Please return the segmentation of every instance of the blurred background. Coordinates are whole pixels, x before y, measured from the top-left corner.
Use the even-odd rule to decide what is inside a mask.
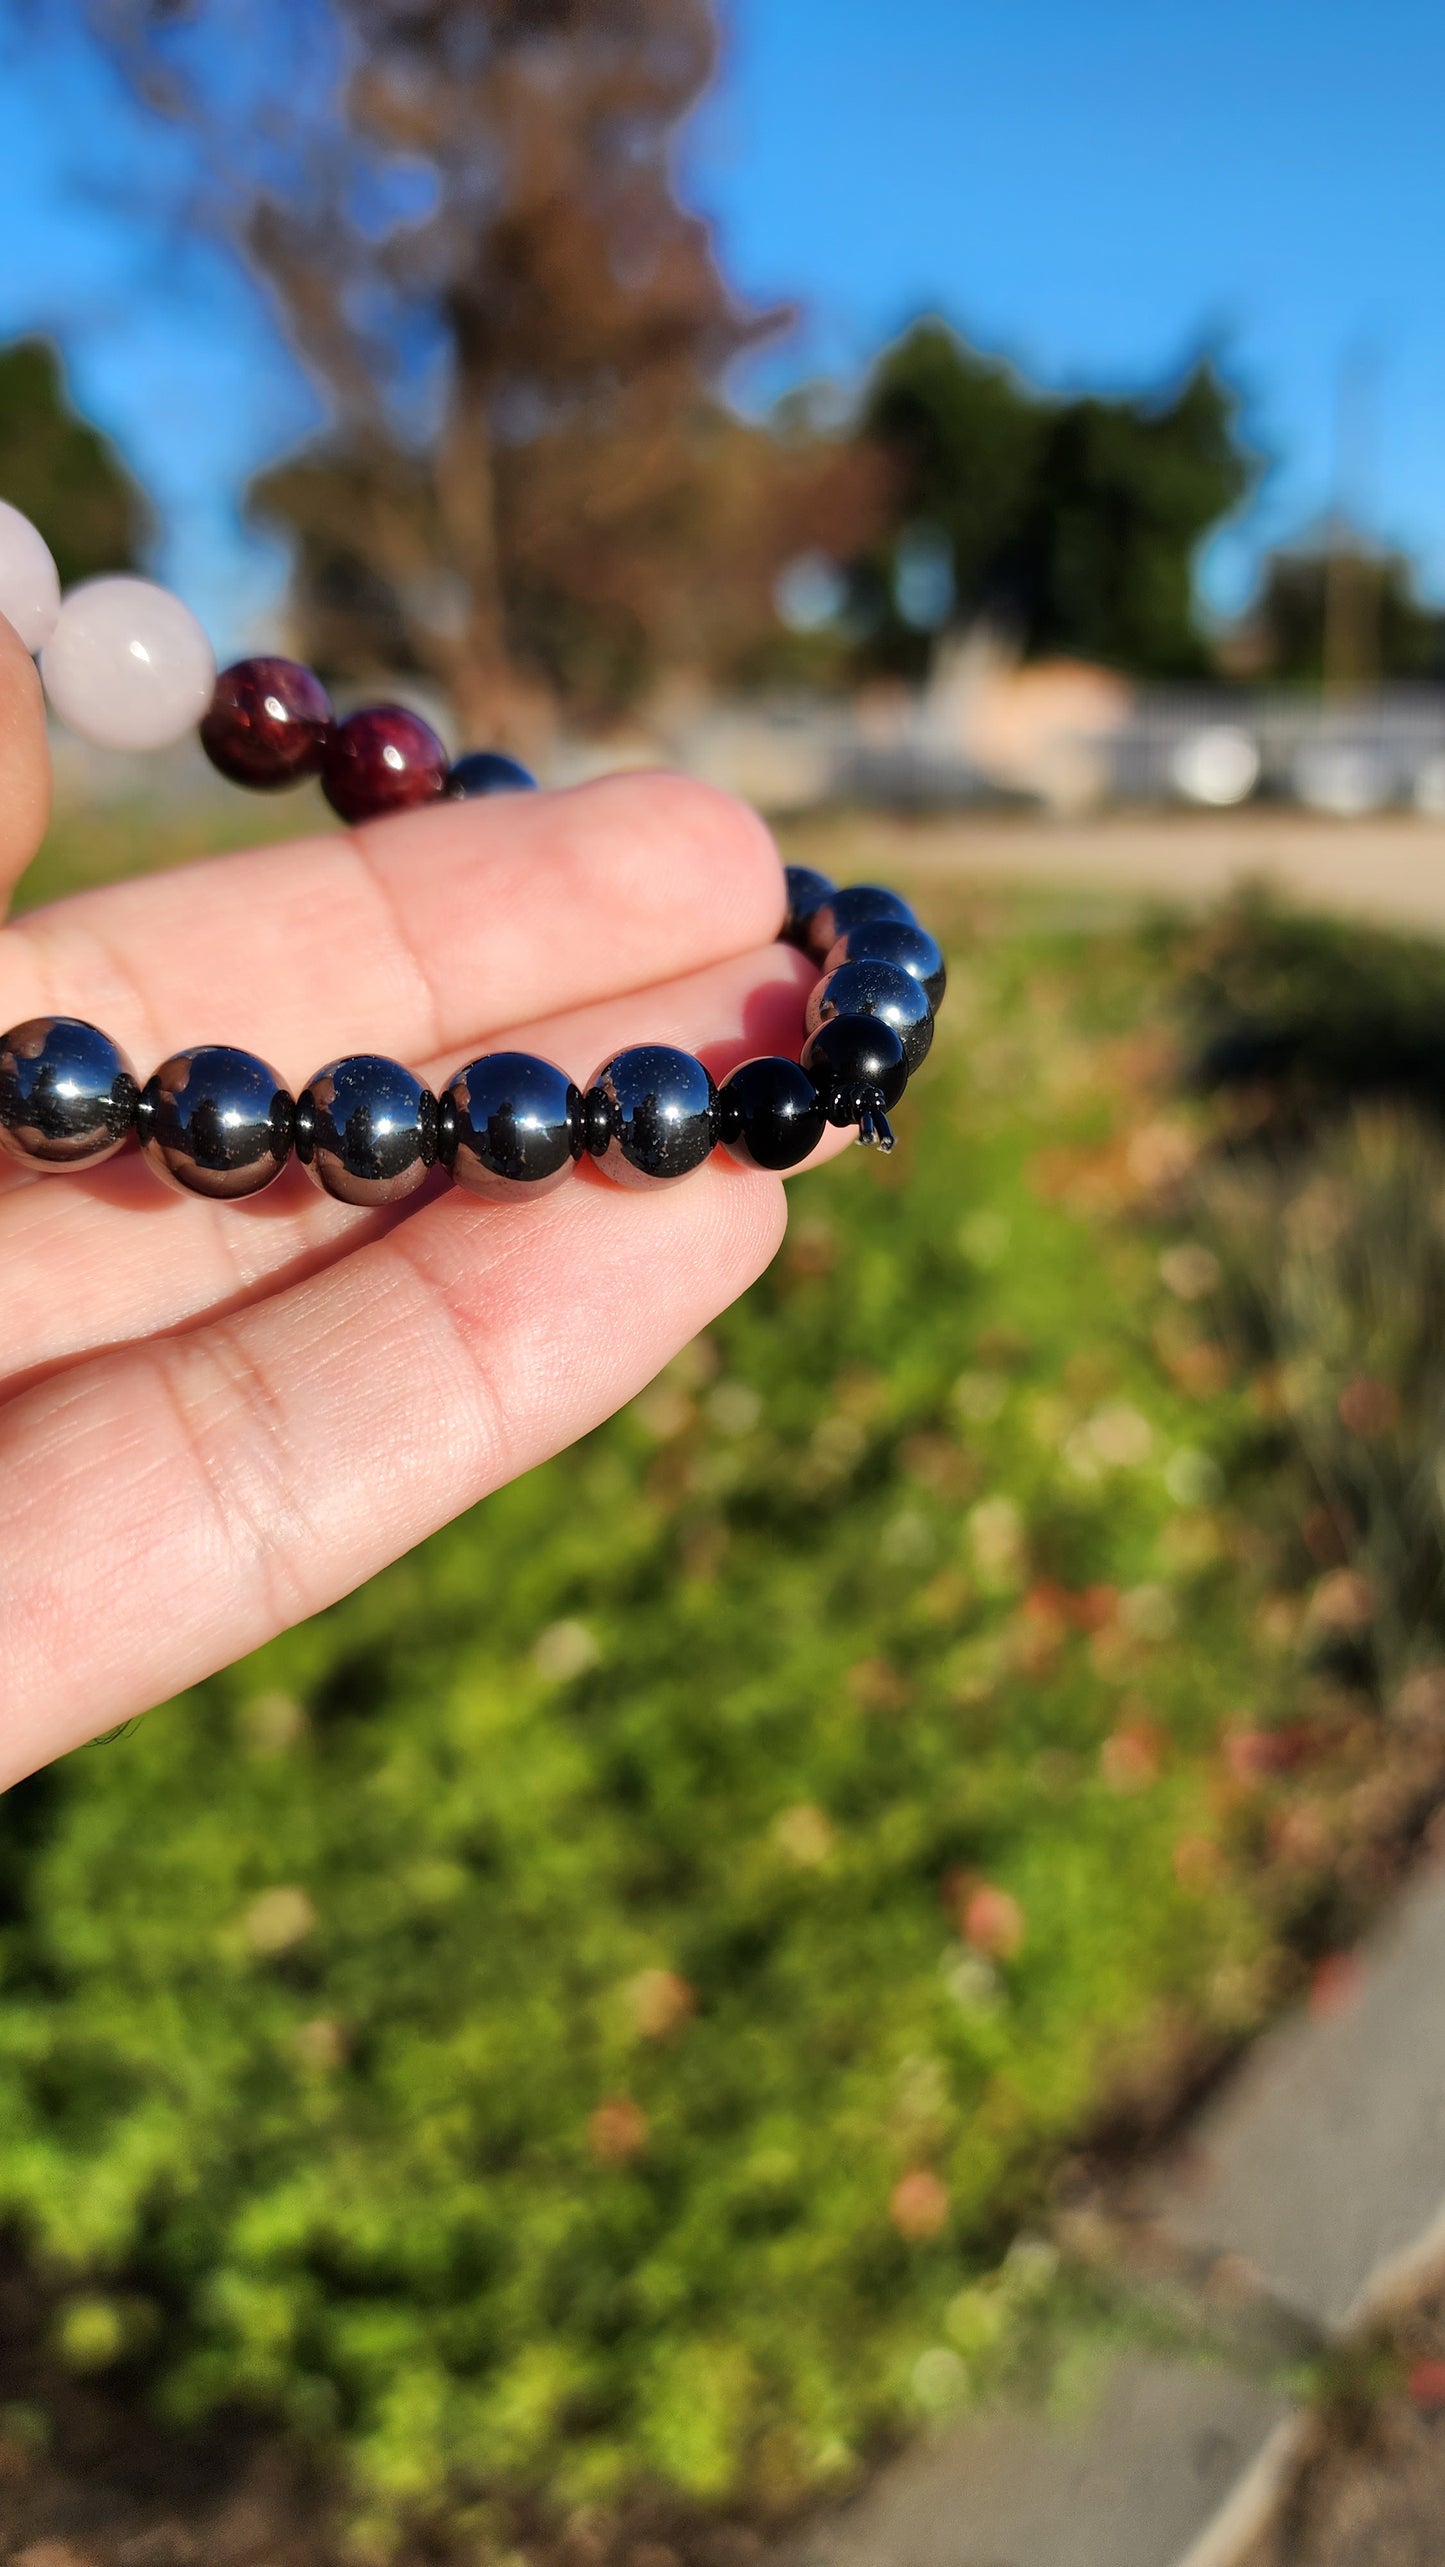
[[[301,1631],[9,1797],[0,1824],[0,2545],[30,2567],[254,2567],[400,2557],[503,2567],[749,2567],[854,2492],[911,2436],[948,2434],[965,2505],[971,2418],[1068,2401],[1123,2342],[1291,2374],[1332,2468],[1410,2422],[1407,2567],[1438,2555],[1445,2330],[1429,2292],[1345,2360],[1332,2336],[1220,2344],[1211,2301],[1145,2290],[1119,2241],[1118,2195],[1276,2016],[1348,2002],[1355,1946],[1434,1835],[1445,1792],[1445,529],[1440,16],[1411,0],[1158,9],[911,0],[0,0],[0,492],[40,525],[67,581],[137,565],[178,588],[228,656],[284,646],[353,703],[386,694],[558,781],[672,761],[762,802],[791,860],[903,884],[949,945],[951,998],[896,1155],[808,1179],[773,1272],[620,1418]],[[243,804],[190,753],[121,761],[57,736],[58,816],[22,900],[327,820],[320,802]],[[1303,2480],[1263,2567],[1345,2565]]]

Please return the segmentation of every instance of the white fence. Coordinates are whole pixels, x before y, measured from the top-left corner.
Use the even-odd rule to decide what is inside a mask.
[[[969,754],[958,732],[923,695],[875,709],[807,699],[741,704],[700,713],[661,743],[671,759],[776,810],[844,801],[940,809],[1015,800],[1087,807],[1111,802],[1229,807],[1260,797],[1345,816],[1400,806],[1445,815],[1445,687],[1397,688],[1353,700],[1220,688],[1138,690],[1121,719],[1108,727],[1040,732],[1033,761],[1016,755],[1006,776]]]

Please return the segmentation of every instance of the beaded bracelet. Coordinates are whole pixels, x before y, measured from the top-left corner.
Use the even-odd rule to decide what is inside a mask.
[[[340,1201],[371,1206],[404,1199],[439,1165],[473,1194],[513,1202],[548,1193],[585,1154],[621,1186],[648,1187],[688,1175],[720,1144],[743,1165],[782,1172],[807,1159],[830,1123],[891,1151],[889,1113],[929,1047],[946,980],[942,953],[899,896],[873,884],[839,888],[811,868],[787,867],[788,914],[781,935],[819,963],[800,1059],[769,1055],[742,1063],[719,1087],[699,1059],[670,1045],[642,1043],[613,1055],[583,1091],[554,1063],[514,1050],[483,1055],[458,1071],[438,1098],[403,1065],[371,1053],[331,1061],[293,1098],[266,1063],[232,1046],[205,1045],[172,1054],[141,1087],[126,1056],[106,1034],[79,1019],[43,1015],[0,1035],[0,1149],[29,1169],[48,1173],[94,1167],[136,1139],[157,1174],[182,1190],[223,1201],[248,1197],[274,1182],[293,1151],[317,1186]],[[429,802],[536,789],[528,770],[499,752],[473,752],[452,763],[431,726],[400,705],[368,706],[339,721],[313,673],[281,657],[250,658],[216,675],[207,637],[184,604],[153,584],[126,576],[89,581],[61,598],[54,563],[36,529],[0,501],[0,609],[38,659],[51,708],[82,736],[104,746],[167,746],[195,723],[209,759],[230,780],[266,791],[317,776],[332,807],[352,825]]]

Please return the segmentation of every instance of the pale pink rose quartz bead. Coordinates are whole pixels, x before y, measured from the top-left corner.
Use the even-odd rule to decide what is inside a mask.
[[[83,739],[99,747],[140,751],[170,745],[196,726],[210,705],[215,679],[215,659],[204,629],[183,602],[156,584],[124,575],[86,582],[66,594],[39,662],[48,700],[58,719]]]
[[[34,656],[50,637],[60,608],[60,586],[56,565],[47,545],[34,525],[15,507],[0,499],[0,614],[11,624],[27,650]]]

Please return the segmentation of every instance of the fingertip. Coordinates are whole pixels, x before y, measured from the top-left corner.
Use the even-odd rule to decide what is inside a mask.
[[[759,814],[741,799],[702,780],[669,770],[630,770],[572,788],[566,798],[586,820],[588,833],[604,833],[629,851],[637,893],[683,874],[694,897],[710,896],[735,925],[728,950],[743,950],[776,938],[786,916],[786,892],[781,861],[771,832]]]
[[[7,894],[40,846],[49,819],[51,784],[43,699],[37,668],[12,625],[0,614],[0,895]]]
[[[750,1264],[753,1280],[765,1270],[782,1245],[788,1222],[788,1196],[782,1176],[766,1171],[746,1167],[721,1148],[713,1162],[727,1194],[726,1212],[736,1225],[740,1262]]]
[[[758,811],[740,797],[707,781],[672,770],[655,770],[607,779],[609,789],[647,794],[671,834],[695,847],[700,854],[724,860],[746,875],[770,902],[777,926],[782,923],[787,903],[781,863],[773,835]]]
[[[719,1147],[701,1169],[677,1184],[635,1192],[615,1186],[602,1171],[584,1164],[579,1176],[592,1176],[607,1204],[607,1252],[625,1261],[643,1259],[640,1275],[665,1275],[670,1293],[687,1316],[682,1343],[756,1280],[780,1248],[787,1226],[787,1196],[782,1180],[770,1172],[747,1168]]]
[[[629,769],[560,789],[471,800],[439,801],[356,826],[347,833],[377,867],[417,885],[430,867],[480,854],[501,884],[511,872],[523,880],[543,866],[553,873],[565,898],[569,870],[584,872],[588,889],[605,881],[621,915],[627,902],[638,901],[646,913],[670,896],[711,894],[736,926],[726,952],[774,940],[787,914],[782,862],[770,830],[758,813],[731,793],[675,771]]]
[[[830,1125],[811,1154],[795,1168],[787,1172],[786,1182],[790,1184],[796,1179],[822,1169],[842,1155],[857,1139],[857,1133],[850,1127],[838,1127]]]
[[[643,1386],[670,1357],[759,1279],[781,1248],[787,1225],[787,1198],[781,1179],[767,1172],[745,1169],[719,1148],[702,1168],[676,1184],[638,1192],[616,1187],[598,1170],[596,1189],[588,1188],[586,1247],[567,1223],[561,1197],[556,1198],[558,1227],[547,1251],[574,1257],[582,1250],[590,1273],[613,1309],[618,1341],[631,1341],[640,1358],[624,1398]]]

